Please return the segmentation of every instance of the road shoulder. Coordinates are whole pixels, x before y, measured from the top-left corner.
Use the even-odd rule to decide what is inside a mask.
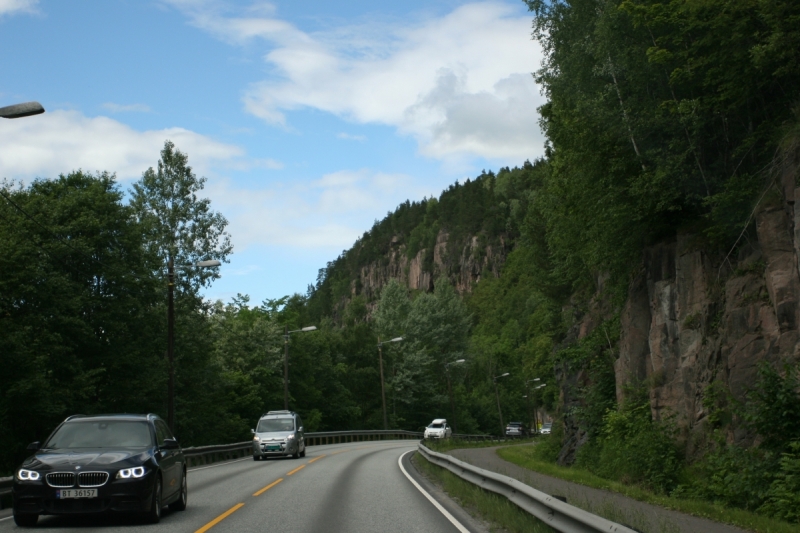
[[[623,495],[574,483],[535,472],[506,461],[496,454],[496,450],[502,446],[452,450],[446,453],[458,459],[477,467],[511,477],[547,494],[564,497],[572,505],[645,533],[695,533],[701,531],[705,533],[745,533],[744,529],[671,510],[655,505],[638,501]]]
[[[429,478],[423,473],[418,470],[411,460],[412,456],[418,452],[406,454],[403,458],[403,464],[407,471],[422,488],[426,491],[441,505],[472,533],[491,533],[488,525],[479,517],[474,516],[448,495],[436,481]]]

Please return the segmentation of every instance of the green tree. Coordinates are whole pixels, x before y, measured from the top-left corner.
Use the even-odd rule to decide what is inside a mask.
[[[208,312],[197,291],[219,276],[216,270],[193,267],[198,261],[214,259],[225,262],[232,249],[229,237],[225,231],[227,221],[222,215],[210,210],[210,200],[198,197],[206,178],[197,178],[188,164],[188,156],[175,148],[172,142],[166,141],[156,170],[149,168],[131,190],[131,205],[139,224],[144,229],[145,249],[159,261],[152,265],[154,270],[162,272],[167,268],[168,302],[172,307],[173,287],[177,288],[174,346],[166,339],[169,364],[169,396],[173,394],[173,371],[176,379],[175,391],[180,400],[175,401],[175,412],[180,414],[177,420],[185,420],[180,430],[187,432],[206,431],[200,428],[208,423],[199,418],[200,406],[210,399],[203,391],[215,377],[204,370],[208,365],[211,349],[208,322],[200,311]],[[168,408],[167,419],[174,426],[172,410]],[[169,307],[168,321],[173,319],[173,311]]]
[[[163,338],[163,323],[157,313],[159,297],[142,240],[142,234],[131,209],[121,203],[122,195],[112,174],[91,175],[78,171],[50,180],[35,180],[27,189],[4,183],[0,189],[0,268],[4,273],[0,278],[0,367],[0,428],[0,469],[9,472],[24,455],[24,445],[34,440],[43,440],[64,417],[77,413],[157,411],[163,406],[164,366],[154,339]]]
[[[248,306],[249,297],[240,294],[227,304],[217,301],[213,306],[210,314],[213,357],[210,363],[219,379],[217,392],[225,406],[225,415],[217,421],[219,442],[233,442],[246,438],[258,417],[281,399],[282,383],[282,345],[281,328],[264,308]]]
[[[131,196],[131,205],[144,231],[146,245],[149,251],[160,259],[161,263],[156,268],[160,270],[172,259],[176,265],[192,265],[201,260],[218,260],[225,263],[233,248],[229,236],[225,231],[228,222],[221,214],[211,210],[209,199],[197,197],[204,187],[207,178],[198,178],[188,164],[188,156],[176,149],[172,141],[166,141],[156,170],[149,168],[138,182],[134,184]],[[194,292],[220,276],[216,270],[190,267],[175,282],[187,292]]]

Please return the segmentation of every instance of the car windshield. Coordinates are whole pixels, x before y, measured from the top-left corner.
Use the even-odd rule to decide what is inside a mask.
[[[274,432],[294,431],[294,419],[289,417],[287,418],[263,419],[259,421],[257,428],[257,433]]]
[[[43,448],[57,449],[94,448],[138,447],[147,447],[153,445],[153,440],[148,424],[143,421],[119,420],[90,420],[82,421],[68,422],[62,425],[48,441]]]
[[[545,428],[550,428],[552,427],[552,423],[544,423],[542,427]]]
[[[441,423],[432,423],[427,427],[432,428],[437,428],[439,429],[444,427],[445,426]]]

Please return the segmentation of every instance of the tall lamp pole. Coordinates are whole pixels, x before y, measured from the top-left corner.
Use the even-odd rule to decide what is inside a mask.
[[[174,407],[175,391],[174,339],[174,289],[175,267],[172,254],[168,260],[168,342],[167,351],[169,368],[168,372],[168,411],[167,422],[171,430],[175,432],[175,411]],[[180,268],[189,268],[193,267],[204,268],[212,268],[220,266],[220,261],[214,260],[202,261],[189,265],[179,265]]]
[[[538,433],[539,428],[538,427],[538,415],[535,409],[534,414],[534,421],[536,425],[536,432]],[[542,388],[546,386],[546,383],[543,383],[534,388],[534,392],[535,391]],[[536,409],[538,409],[538,406],[536,406]]]
[[[500,435],[502,438],[505,428],[503,422],[503,418],[499,398],[499,394],[497,384],[497,378],[507,377],[511,374],[507,372],[493,378],[494,385],[499,416],[501,430]]]
[[[386,405],[385,392],[384,376],[382,356],[382,345],[386,343],[391,343],[403,341],[403,337],[397,337],[387,341],[381,342],[378,336],[379,363],[380,368],[381,390],[382,399],[383,419],[384,430],[388,430],[388,422]]]
[[[460,364],[465,362],[465,359],[460,359],[445,364],[445,369],[447,381],[448,388],[448,392],[451,405],[452,423],[453,431],[457,433],[456,421],[456,417],[454,405],[454,400],[451,387],[451,383],[449,371],[449,366],[456,364]]]
[[[540,378],[537,377],[532,379],[525,382],[526,392],[525,396],[527,405],[529,418],[528,423],[529,421],[529,428],[531,424],[531,419],[534,418],[531,413],[530,394],[531,396],[529,385],[530,383],[540,381]],[[539,430],[538,429],[538,424],[535,429]],[[534,419],[534,423],[536,422]]]
[[[289,331],[286,325],[284,336],[285,345],[284,368],[284,409],[288,411],[288,382],[289,384],[288,372],[289,337],[291,333],[315,331],[317,326],[309,326],[297,330]]]

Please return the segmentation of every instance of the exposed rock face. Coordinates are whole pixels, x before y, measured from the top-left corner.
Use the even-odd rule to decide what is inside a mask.
[[[758,365],[763,361],[772,362],[783,360],[798,361],[798,304],[800,300],[800,276],[798,272],[798,244],[795,221],[799,215],[792,205],[791,216],[783,206],[765,209],[756,216],[758,243],[744,247],[732,273],[726,261],[722,268],[703,251],[694,247],[690,236],[681,236],[674,242],[651,247],[645,251],[642,271],[630,285],[627,301],[621,315],[620,353],[615,365],[618,401],[623,401],[622,389],[627,383],[647,381],[650,386],[650,404],[655,419],[674,415],[685,437],[703,425],[706,415],[702,400],[708,385],[716,379],[722,381],[737,399],[742,400],[756,381]],[[751,438],[742,431],[732,431],[728,439],[736,441]]]
[[[618,359],[614,363],[618,404],[623,402],[625,387],[634,383],[649,386],[651,411],[655,419],[673,417],[681,431],[689,455],[695,454],[708,421],[703,402],[709,386],[713,381],[720,381],[738,401],[743,401],[757,381],[758,368],[761,363],[800,362],[800,204],[800,190],[787,187],[784,204],[763,209],[756,216],[757,242],[742,246],[737,258],[710,257],[691,235],[681,235],[673,242],[659,244],[645,250],[641,268],[630,284],[626,301],[620,313],[621,334]],[[568,414],[579,405],[573,391],[589,382],[582,369],[556,368],[564,408],[565,438],[559,460],[560,464],[570,464],[574,459],[576,450],[586,439],[585,433]],[[598,316],[607,318],[612,314],[593,301],[587,313],[576,321],[566,342],[573,342],[588,335],[599,322]],[[734,424],[728,427],[728,442],[751,444],[755,437]]]
[[[429,251],[423,248],[411,259],[407,258],[406,246],[394,240],[388,256],[361,268],[358,280],[354,280],[351,285],[351,295],[364,294],[369,302],[378,298],[381,288],[391,279],[397,279],[413,290],[432,291],[435,279],[446,275],[459,293],[468,293],[486,270],[497,277],[508,255],[502,237],[499,246],[482,245],[478,236],[471,237],[463,247],[456,262],[449,259],[454,256],[449,253],[449,248],[460,244],[451,242],[450,236],[444,229],[438,233],[434,248],[432,264],[426,266],[425,259]]]

